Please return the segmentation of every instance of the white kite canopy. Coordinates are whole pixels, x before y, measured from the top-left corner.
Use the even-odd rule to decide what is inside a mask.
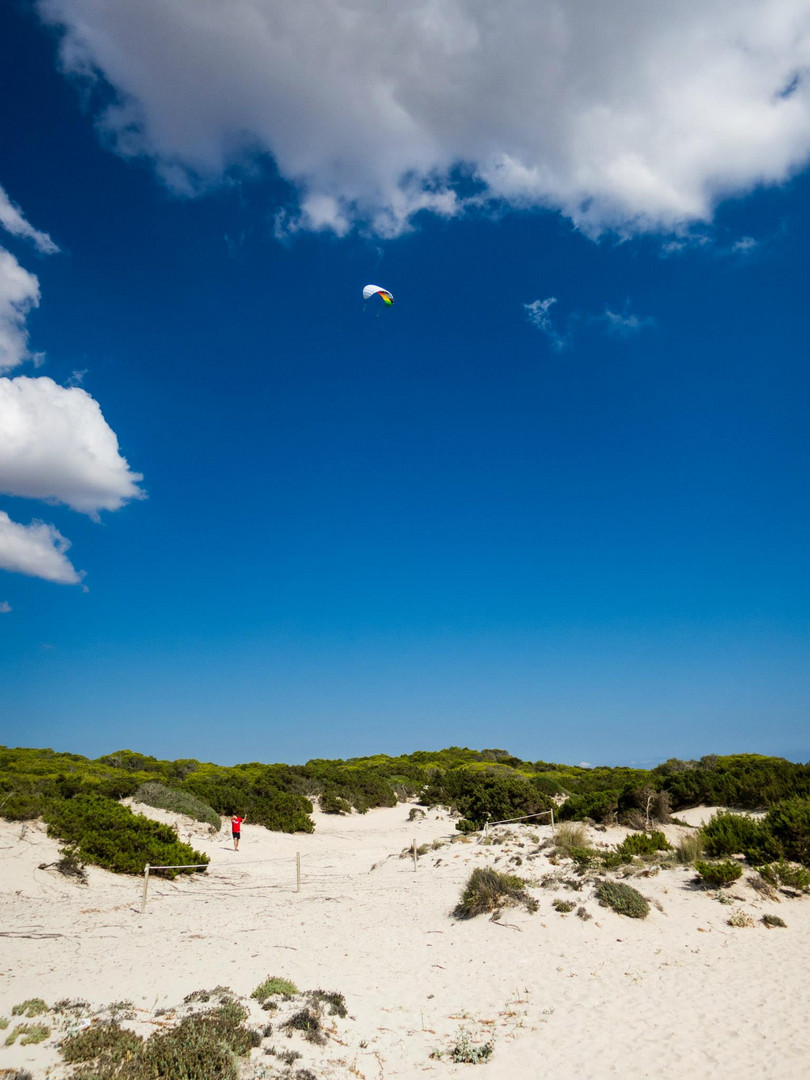
[[[377,285],[370,284],[363,287],[363,299],[366,301],[375,295],[379,295],[386,305],[393,305],[393,295],[387,290]]]

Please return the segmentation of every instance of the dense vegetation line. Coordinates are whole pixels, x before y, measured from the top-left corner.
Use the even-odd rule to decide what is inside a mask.
[[[754,754],[703,757],[698,761],[670,760],[650,770],[621,767],[588,768],[522,760],[498,749],[476,751],[457,747],[393,757],[381,755],[345,760],[314,759],[301,766],[255,762],[228,767],[187,759],[167,762],[125,749],[96,759],[45,749],[0,749],[0,816],[17,821],[43,817],[52,834],[77,847],[85,860],[126,872],[138,872],[145,864],[206,862],[170,830],[134,814],[118,801],[128,797],[183,813],[218,828],[221,814],[246,813],[250,821],[281,832],[312,832],[313,799],[319,798],[323,810],[336,813],[395,805],[400,798],[415,797],[425,805],[443,805],[460,814],[456,827],[463,831],[480,828],[484,822],[540,812],[556,805],[562,820],[616,821],[640,829],[668,820],[671,813],[697,804],[722,805],[739,809],[770,809],[794,799],[785,812],[793,819],[810,798],[810,765]],[[114,824],[119,851],[102,841],[107,825]]]

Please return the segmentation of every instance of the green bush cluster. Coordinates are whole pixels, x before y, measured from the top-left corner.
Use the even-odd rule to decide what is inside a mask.
[[[761,876],[768,884],[775,888],[779,887],[792,889],[803,892],[810,891],[810,871],[801,866],[790,863],[785,860],[779,860],[773,863],[764,865],[758,868]]]
[[[655,831],[650,833],[633,833],[628,835],[616,848],[617,853],[624,857],[632,858],[634,856],[651,856],[658,852],[672,850],[671,846],[662,832]]]
[[[714,888],[722,888],[728,886],[741,877],[742,873],[742,868],[739,863],[728,861],[710,863],[700,860],[696,860],[694,865],[703,883]]]
[[[745,815],[723,812],[715,814],[702,831],[706,854],[713,855],[744,854],[749,861],[754,863],[782,859],[810,865],[810,799],[798,796],[780,802],[770,808],[762,819],[756,820]]]
[[[345,799],[333,793],[327,792],[320,796],[320,808],[323,813],[338,815],[350,814],[352,808],[349,802]]]
[[[114,1021],[98,1023],[66,1038],[62,1044],[62,1054],[66,1062],[86,1066],[73,1074],[75,1080],[217,1080],[239,1080],[238,1057],[247,1056],[261,1041],[260,1033],[244,1024],[248,1011],[236,1001],[228,1000],[214,1009],[186,1017],[173,1027],[153,1034],[146,1040],[122,1028]]]
[[[609,907],[618,913],[633,918],[645,918],[649,913],[649,902],[634,888],[621,882],[605,881],[598,886],[595,893],[597,899],[601,905]]]
[[[135,800],[146,805],[182,814],[200,822],[208,824],[217,829],[221,827],[221,818],[211,806],[190,792],[181,788],[168,786],[158,781],[148,781],[138,787],[134,794]]]
[[[518,775],[511,770],[492,765],[485,768],[458,768],[439,776],[426,786],[421,799],[428,805],[445,805],[462,816],[457,828],[463,832],[482,828],[487,821],[500,821],[553,809],[554,801],[527,777]]]
[[[80,795],[68,800],[49,802],[43,815],[48,827],[48,833],[76,847],[85,861],[119,873],[141,874],[147,863],[156,866],[207,864],[210,859],[179,840],[171,828],[132,813],[128,808],[108,798],[97,795]],[[186,871],[168,870],[161,872],[170,877]]]
[[[282,832],[312,831],[310,795],[344,802],[361,812],[377,806],[393,806],[398,799],[418,795],[425,804],[452,807],[466,823],[461,828],[479,829],[486,821],[519,816],[549,809],[551,797],[562,794],[568,797],[559,810],[560,820],[625,821],[636,827],[667,820],[669,809],[705,803],[746,808],[773,808],[764,846],[756,856],[760,862],[782,857],[808,861],[807,803],[810,798],[810,766],[758,755],[707,756],[697,761],[671,760],[653,770],[568,766],[541,761],[525,762],[501,749],[474,750],[456,747],[392,757],[380,754],[343,761],[316,759],[299,766],[252,762],[228,768],[187,759],[164,761],[129,750],[119,750],[93,761],[72,753],[0,747],[0,816],[20,821],[44,815],[49,805],[91,794],[117,800],[134,794],[142,785],[152,783],[196,797],[219,815],[246,812],[251,822]]]

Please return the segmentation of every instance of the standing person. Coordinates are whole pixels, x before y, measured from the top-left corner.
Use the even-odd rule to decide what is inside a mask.
[[[233,814],[231,821],[233,842],[235,851],[238,851],[241,834],[241,825],[246,820],[246,816],[240,816]]]

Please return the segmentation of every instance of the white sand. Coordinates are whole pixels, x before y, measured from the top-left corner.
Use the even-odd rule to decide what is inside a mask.
[[[796,1079],[810,1074],[810,1033],[807,1022],[807,969],[810,956],[810,898],[764,901],[743,879],[729,890],[732,907],[693,885],[694,871],[678,867],[631,882],[655,904],[646,920],[632,920],[598,906],[589,884],[579,892],[531,888],[540,911],[507,908],[498,923],[484,916],[460,923],[449,916],[473,867],[491,865],[538,882],[546,873],[570,869],[570,863],[553,866],[531,837],[549,838],[549,825],[500,827],[515,838],[488,846],[457,840],[421,856],[417,868],[399,853],[415,838],[419,845],[455,836],[449,815],[431,810],[423,820],[409,822],[409,804],[348,817],[315,814],[315,834],[287,836],[246,824],[238,854],[224,831],[212,838],[204,827],[159,811],[145,811],[157,819],[178,822],[180,836],[212,857],[209,871],[192,879],[151,880],[146,914],[140,913],[142,881],[90,868],[86,887],[37,866],[58,858],[58,848],[40,825],[0,824],[0,1017],[26,998],[83,998],[97,1008],[125,998],[134,1002],[144,1034],[161,1022],[155,1011],[176,1006],[192,991],[224,984],[244,999],[268,975],[285,976],[301,988],[343,992],[350,1016],[337,1022],[325,1048],[276,1033],[263,1044],[302,1051],[301,1062],[319,1077],[403,1078],[465,1075],[469,1067],[429,1056],[454,1044],[463,1025],[475,1041],[494,1040],[494,1053],[481,1075],[496,1079],[724,1076]],[[17,1018],[0,1037],[0,1069],[28,1068],[35,1077],[68,1075],[59,1063],[55,1037],[39,1045],[2,1047]],[[245,1075],[282,1076],[281,1064],[258,1048]],[[554,898],[573,899],[594,917],[589,921],[552,909]],[[751,929],[730,927],[726,920],[740,907],[757,921]],[[594,844],[615,844],[627,830],[590,831]],[[765,911],[782,916],[788,929],[769,929],[758,922]],[[295,854],[301,852],[302,886],[297,894]],[[265,1023],[269,1016],[252,1003],[252,1018]],[[710,811],[683,815],[695,823]],[[672,840],[683,830],[673,826],[666,830]]]

